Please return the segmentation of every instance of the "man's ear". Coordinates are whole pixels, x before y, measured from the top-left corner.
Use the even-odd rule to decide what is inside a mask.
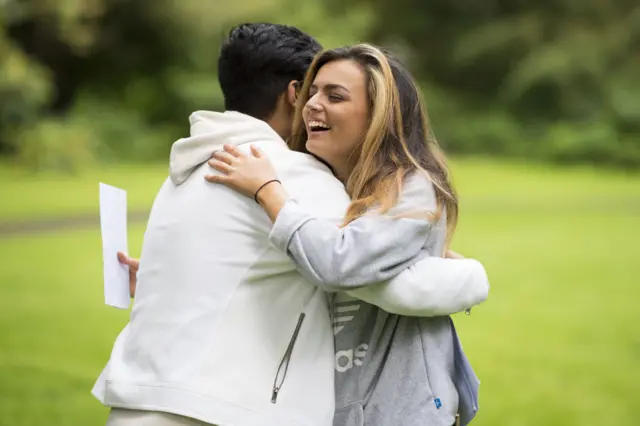
[[[295,107],[297,101],[299,88],[300,86],[300,82],[295,80],[293,80],[288,84],[287,91],[287,100],[293,108],[294,107]]]

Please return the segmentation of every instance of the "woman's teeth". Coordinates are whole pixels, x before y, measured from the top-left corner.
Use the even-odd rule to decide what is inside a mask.
[[[329,130],[330,128],[326,123],[316,120],[309,122],[309,126],[312,131],[323,130]]]

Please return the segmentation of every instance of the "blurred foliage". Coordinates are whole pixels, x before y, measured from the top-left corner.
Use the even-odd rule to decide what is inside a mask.
[[[410,0],[329,0],[337,8],[366,3],[377,13],[367,37],[380,44],[398,44],[412,54],[409,58],[413,71],[437,90],[437,96],[427,88],[426,97],[430,103],[436,132],[451,151],[497,153],[571,162],[592,162],[634,167],[640,166],[640,68],[640,3],[636,0],[490,0],[479,2],[456,0],[437,0],[426,2]]]
[[[390,47],[406,61],[423,86],[436,133],[449,152],[516,156],[565,162],[586,162],[640,168],[640,39],[640,7],[636,0],[489,0],[482,2],[455,0],[307,0],[246,0],[242,2],[183,0],[0,0],[0,154],[15,158],[35,168],[53,168],[75,171],[92,161],[141,160],[164,158],[172,142],[186,133],[189,113],[198,109],[222,109],[222,99],[215,72],[219,45],[231,26],[245,21],[270,21],[295,25],[317,37],[327,48],[367,40]]]

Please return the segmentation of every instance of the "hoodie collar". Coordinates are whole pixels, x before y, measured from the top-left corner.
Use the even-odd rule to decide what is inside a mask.
[[[194,170],[210,159],[213,152],[221,149],[224,144],[238,146],[243,144],[269,141],[280,144],[286,147],[286,143],[266,122],[235,111],[216,112],[210,111],[196,111],[190,115],[190,136],[176,141],[172,147],[170,157],[170,178],[176,186],[184,183]]]

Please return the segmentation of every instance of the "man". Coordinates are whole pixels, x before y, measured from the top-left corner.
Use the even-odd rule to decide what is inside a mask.
[[[334,409],[333,371],[334,367],[333,337],[326,294],[305,280],[288,257],[269,245],[270,221],[256,202],[221,186],[207,183],[203,176],[211,171],[206,164],[212,153],[226,143],[245,149],[252,142],[270,156],[288,192],[320,216],[340,222],[350,201],[342,185],[323,164],[308,155],[290,151],[283,140],[289,136],[296,87],[320,46],[314,39],[292,27],[269,24],[247,24],[234,28],[222,48],[218,65],[220,82],[225,99],[226,113],[198,112],[191,115],[191,136],[173,144],[169,177],[158,193],[151,212],[143,246],[134,306],[130,322],[117,339],[109,362],[94,388],[94,396],[112,408],[108,425],[178,425],[203,424],[245,426],[331,426]],[[373,303],[384,300],[386,310],[404,309],[402,299],[418,287],[415,277],[406,277],[413,270],[367,292],[356,289],[349,293]],[[486,281],[483,268],[476,261],[432,259],[440,265],[437,283],[444,287],[471,283],[476,277]],[[426,275],[419,286],[428,285]]]

